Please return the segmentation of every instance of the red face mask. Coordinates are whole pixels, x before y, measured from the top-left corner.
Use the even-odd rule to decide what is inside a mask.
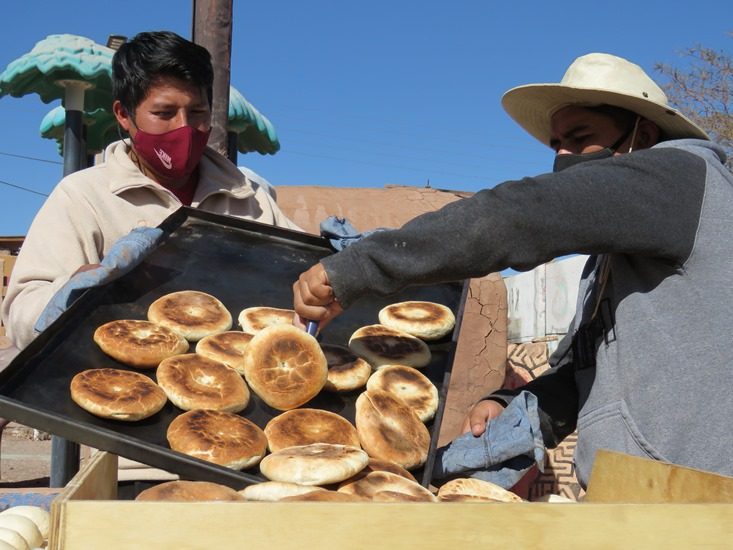
[[[135,150],[155,172],[165,177],[173,179],[182,179],[191,174],[198,164],[204,152],[211,130],[204,132],[189,126],[182,127],[162,134],[150,134],[138,129],[133,142]]]

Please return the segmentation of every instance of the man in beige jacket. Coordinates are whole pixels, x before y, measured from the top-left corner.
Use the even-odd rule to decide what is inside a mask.
[[[67,176],[55,188],[33,221],[13,271],[7,295],[2,305],[2,316],[8,335],[19,349],[26,347],[45,326],[38,319],[51,299],[78,273],[97,268],[112,246],[136,228],[156,226],[183,204],[208,211],[250,219],[293,229],[299,229],[280,210],[272,197],[265,189],[242,174],[233,163],[206,146],[211,126],[211,96],[213,73],[209,52],[171,32],[139,33],[134,39],[120,47],[113,59],[113,111],[121,128],[129,134],[130,139],[110,144],[103,163]]]

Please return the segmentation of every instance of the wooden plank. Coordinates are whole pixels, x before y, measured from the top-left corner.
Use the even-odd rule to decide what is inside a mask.
[[[733,478],[634,456],[602,450],[596,456],[585,500],[589,502],[620,503],[708,503],[719,502],[733,503]]]
[[[53,549],[71,548],[64,545],[63,536],[68,530],[65,524],[66,514],[66,503],[76,500],[87,499],[91,501],[108,499],[113,502],[117,495],[117,472],[118,456],[101,451],[91,457],[86,465],[72,478],[58,497],[51,504],[51,521],[48,548]]]
[[[721,504],[700,505],[678,504],[663,505],[499,503],[176,503],[123,501],[117,502],[66,501],[63,541],[66,548],[103,548],[111,550],[137,550],[141,548],[173,548],[200,549],[245,547],[251,549],[351,548],[372,550],[376,547],[433,549],[462,548],[616,548],[630,545],[635,548],[696,548],[704,540],[706,548],[729,545],[733,532],[733,505]]]

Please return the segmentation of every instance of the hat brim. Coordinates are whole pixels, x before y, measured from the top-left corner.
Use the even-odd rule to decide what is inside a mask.
[[[650,100],[599,89],[571,87],[557,84],[534,84],[516,87],[506,92],[502,98],[502,104],[507,113],[526,131],[544,144],[549,146],[550,138],[551,116],[564,106],[573,105],[595,106],[604,104],[623,108],[633,112],[657,124],[666,139],[697,138],[706,140],[710,139],[706,132],[678,111]]]

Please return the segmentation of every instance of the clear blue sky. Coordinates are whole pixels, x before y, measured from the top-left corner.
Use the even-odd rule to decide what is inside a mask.
[[[685,66],[679,52],[696,43],[731,53],[733,45],[729,0],[592,2],[525,0],[520,2],[404,0],[358,2],[341,0],[279,1],[259,2],[234,0],[232,84],[274,124],[283,147],[275,156],[239,155],[239,164],[249,166],[276,185],[314,185],[368,187],[401,184],[470,191],[492,186],[502,181],[547,171],[552,163],[551,152],[525,134],[502,110],[499,97],[510,87],[535,82],[557,82],[575,57],[593,51],[609,52],[633,60],[651,73],[656,62]],[[0,70],[50,34],[78,34],[104,44],[109,34],[133,35],[140,31],[168,29],[190,38],[192,3],[185,0],[127,0],[115,2],[25,0],[3,3]],[[0,235],[25,235],[37,209],[61,177],[62,167],[55,142],[39,137],[40,119],[59,102],[45,105],[36,94],[21,98],[3,97],[0,105]]]

